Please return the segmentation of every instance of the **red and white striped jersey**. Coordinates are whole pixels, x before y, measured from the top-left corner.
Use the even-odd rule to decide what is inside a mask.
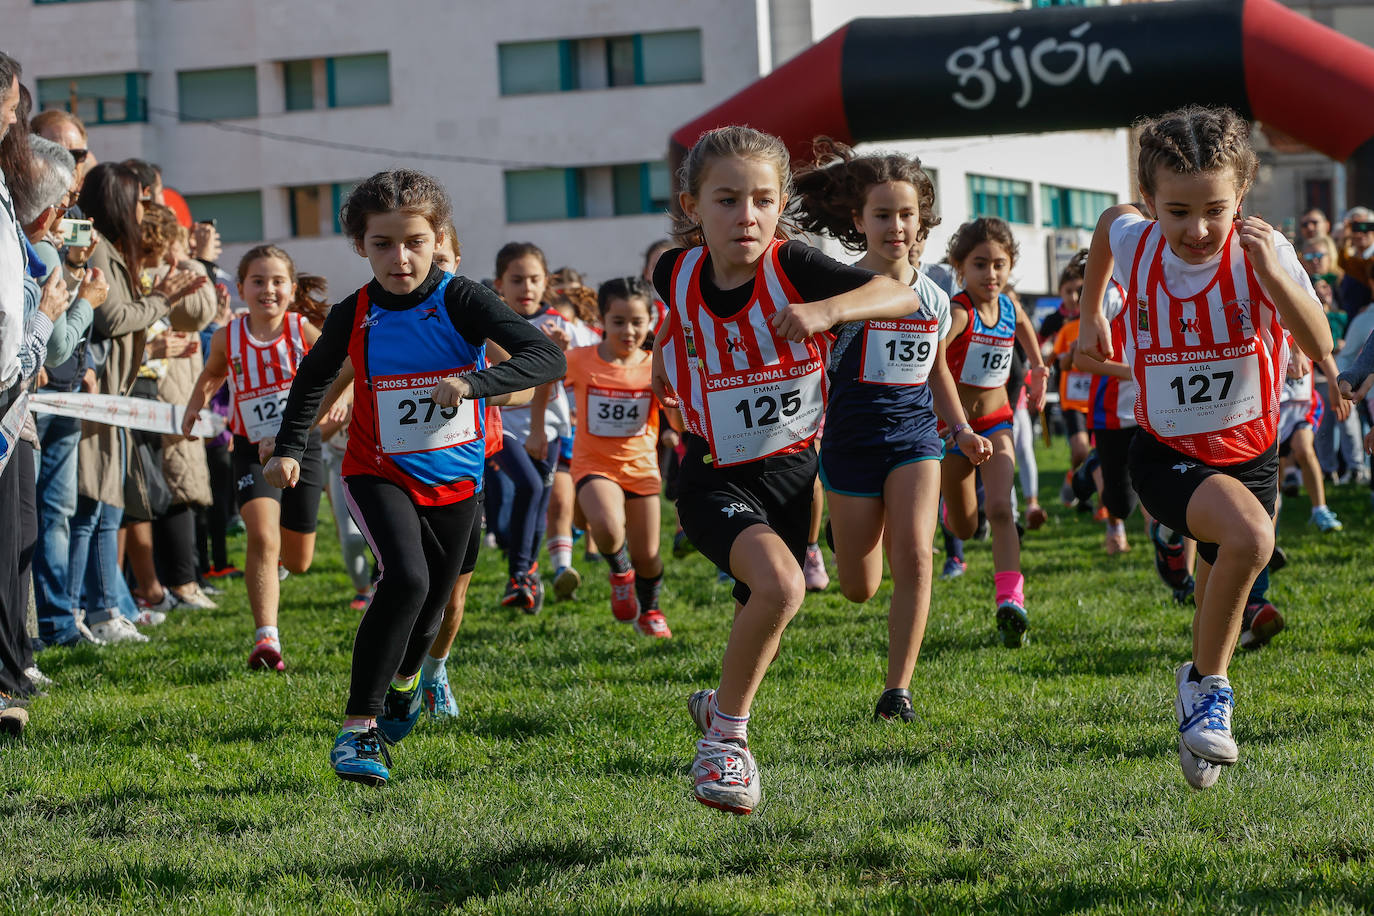
[[[1290,350],[1277,311],[1263,291],[1232,229],[1212,280],[1188,299],[1174,296],[1164,283],[1163,251],[1167,244],[1157,223],[1150,226],[1137,245],[1129,276],[1125,352],[1140,393],[1135,410],[1137,423],[1167,445],[1210,465],[1229,466],[1255,458],[1274,444],[1277,430],[1278,402]]]
[[[778,310],[802,300],[780,267],[778,250],[782,242],[775,239],[759,262],[752,295],[747,306],[728,318],[716,317],[704,303],[700,279],[707,252],[703,246],[684,251],[674,268],[667,313],[659,331],[665,371],[680,401],[687,429],[708,441],[716,464],[729,465],[802,450],[814,439],[824,412],[827,385],[824,369],[828,347],[826,335],[816,335],[803,342],[791,342],[777,335],[769,321]]]
[[[305,319],[298,312],[286,312],[280,335],[270,342],[256,341],[249,332],[247,314],[233,321],[227,327],[227,353],[230,370],[231,409],[229,424],[233,432],[254,442],[276,434],[290,386],[300,362],[310,347],[302,330]]]
[[[1134,378],[1120,378],[1108,375],[1092,374],[1091,389],[1087,413],[1087,424],[1090,429],[1119,429],[1136,427],[1135,406],[1137,398]],[[1127,314],[1125,307],[1125,292],[1116,280],[1110,280],[1104,297],[1103,312],[1109,323],[1113,358],[1125,361],[1124,354]]]

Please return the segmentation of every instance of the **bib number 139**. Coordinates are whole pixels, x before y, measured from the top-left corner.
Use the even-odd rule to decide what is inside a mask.
[[[774,425],[797,414],[802,405],[800,390],[794,389],[776,394],[762,394],[752,398],[742,398],[734,406],[735,412],[740,415],[745,429]]]

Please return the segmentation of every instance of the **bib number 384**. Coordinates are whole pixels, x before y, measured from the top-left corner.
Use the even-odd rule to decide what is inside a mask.
[[[1145,374],[1149,423],[1154,430],[1164,436],[1179,436],[1214,433],[1254,420],[1261,415],[1263,404],[1259,362],[1254,356],[1215,360],[1178,365],[1148,365]]]
[[[637,435],[644,430],[651,408],[652,392],[645,390],[627,390],[611,389],[589,386],[587,394],[587,408],[586,429],[592,436],[612,438],[625,438]]]
[[[388,454],[400,454],[435,450],[471,442],[478,438],[477,400],[466,400],[456,407],[440,407],[430,396],[443,375],[426,376],[374,378],[380,448]]]
[[[824,409],[823,370],[818,363],[806,374],[780,380],[754,384],[744,383],[708,391],[706,404],[711,426],[712,451],[719,465],[728,465],[765,457],[814,436]]]
[[[864,332],[860,379],[864,382],[875,384],[900,385],[924,385],[929,377],[936,352],[938,324],[935,320],[913,319],[893,321],[869,321]]]

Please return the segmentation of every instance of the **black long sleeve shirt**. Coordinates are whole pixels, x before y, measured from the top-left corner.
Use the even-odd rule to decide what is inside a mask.
[[[453,277],[445,291],[444,302],[453,325],[468,342],[477,347],[490,338],[511,355],[501,364],[464,375],[474,399],[535,387],[564,376],[567,364],[560,348],[484,286],[464,277]],[[357,292],[331,308],[324,322],[321,335],[302,360],[292,384],[276,441],[275,456],[300,460],[321,401],[346,360],[357,309]],[[436,266],[418,288],[405,296],[388,293],[374,278],[367,286],[369,301],[382,309],[398,311],[414,308],[430,296],[444,277]]]

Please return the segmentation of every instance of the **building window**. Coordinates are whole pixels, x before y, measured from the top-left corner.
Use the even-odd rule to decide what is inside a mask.
[[[575,168],[555,169],[512,170],[505,173],[505,189],[507,222],[520,222],[581,218],[584,214],[581,190],[581,170]]]
[[[968,181],[970,204],[970,213],[975,217],[999,217],[1009,222],[1030,224],[1030,186],[1028,182],[969,174]]]
[[[284,93],[284,107],[286,111],[301,111],[319,109],[387,105],[391,103],[388,53],[383,53],[285,61],[281,62]]]
[[[339,216],[342,203],[358,182],[340,183],[289,187],[285,189],[288,196],[288,207],[292,237],[303,238],[342,234],[342,228]]]
[[[592,89],[699,82],[703,79],[701,31],[694,29],[603,37],[506,43],[497,46],[501,95],[514,95]]]
[[[45,78],[37,80],[38,109],[63,109],[75,115],[88,125],[147,122],[147,73],[117,73]]]
[[[1041,186],[1042,226],[1054,228],[1068,228],[1073,227],[1093,230],[1101,213],[1118,202],[1115,194],[1066,188],[1046,184]]]
[[[177,73],[179,117],[183,121],[213,120],[257,117],[258,111],[256,69],[251,66],[243,67],[186,71]]]
[[[261,241],[264,235],[263,228],[262,196],[260,191],[254,191],[183,195],[195,221],[215,219],[221,239],[226,243],[255,242]]]
[[[658,162],[511,171],[505,173],[507,222],[519,222],[661,214],[668,209],[670,192],[669,171],[666,162]]]
[[[327,101],[330,108],[389,105],[391,101],[388,53],[382,53],[326,58],[325,63],[327,78]]]

